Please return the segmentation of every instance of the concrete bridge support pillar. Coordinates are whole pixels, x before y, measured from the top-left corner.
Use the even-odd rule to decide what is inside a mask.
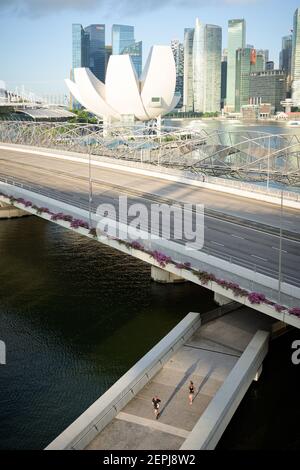
[[[24,216],[29,215],[28,212],[26,212],[11,205],[1,202],[0,203],[0,219],[5,219]]]
[[[232,302],[232,300],[231,299],[224,296],[215,292],[214,295],[214,301],[220,306],[225,305]]]
[[[186,280],[182,278],[163,269],[153,266],[151,266],[151,276],[152,280],[153,280],[160,283],[175,283],[186,282]]]

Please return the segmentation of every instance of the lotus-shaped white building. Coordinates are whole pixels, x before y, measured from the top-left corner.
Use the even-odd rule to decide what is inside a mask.
[[[135,68],[129,55],[114,55],[110,56],[106,74],[105,85],[87,68],[74,68],[74,82],[68,79],[65,81],[72,95],[82,106],[95,115],[110,121],[120,121],[129,116],[134,116],[135,120],[145,121],[159,117],[169,112],[176,107],[181,96],[175,95],[176,77],[175,63],[172,51],[169,46],[153,46],[151,50],[142,74],[139,80]]]

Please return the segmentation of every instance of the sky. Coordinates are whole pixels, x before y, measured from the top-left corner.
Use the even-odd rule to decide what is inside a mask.
[[[282,36],[289,34],[292,28],[294,11],[300,6],[300,0],[0,0],[0,80],[6,81],[7,88],[14,90],[16,86],[24,85],[25,89],[40,94],[68,93],[63,80],[70,75],[72,56],[72,23],[80,23],[84,26],[94,23],[106,23],[106,44],[111,44],[111,27],[113,23],[135,25],[135,39],[143,41],[143,62],[146,60],[150,47],[155,44],[169,44],[172,39],[183,40],[183,32],[185,27],[193,27],[197,16],[205,23],[220,25],[223,29],[223,48],[227,47],[227,31],[228,19],[245,18],[247,25],[247,44],[253,44],[257,49],[270,49],[270,60],[274,60],[277,67]]]

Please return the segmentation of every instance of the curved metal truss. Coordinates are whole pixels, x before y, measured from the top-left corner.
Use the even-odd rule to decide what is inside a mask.
[[[56,123],[45,122],[41,123],[6,121],[0,123],[0,142],[52,148],[84,153],[119,159],[129,160],[187,170],[197,173],[255,181],[268,179],[294,185],[300,183],[300,135],[282,134],[278,135],[255,131],[225,131],[215,130],[210,132],[200,129],[163,127],[159,129],[152,125],[141,124],[133,126],[120,125],[107,128],[100,125],[90,124]]]

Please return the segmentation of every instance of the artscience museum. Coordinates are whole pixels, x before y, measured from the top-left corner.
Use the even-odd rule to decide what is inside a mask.
[[[106,75],[105,85],[87,68],[74,68],[74,82],[68,79],[64,80],[73,96],[85,109],[108,122],[122,121],[130,118],[140,121],[147,121],[163,116],[175,108],[180,98],[175,92],[176,80],[176,72],[175,63],[172,51],[169,46],[153,46],[150,52],[140,79],[138,78],[133,64],[129,55],[112,55],[109,60]]]

